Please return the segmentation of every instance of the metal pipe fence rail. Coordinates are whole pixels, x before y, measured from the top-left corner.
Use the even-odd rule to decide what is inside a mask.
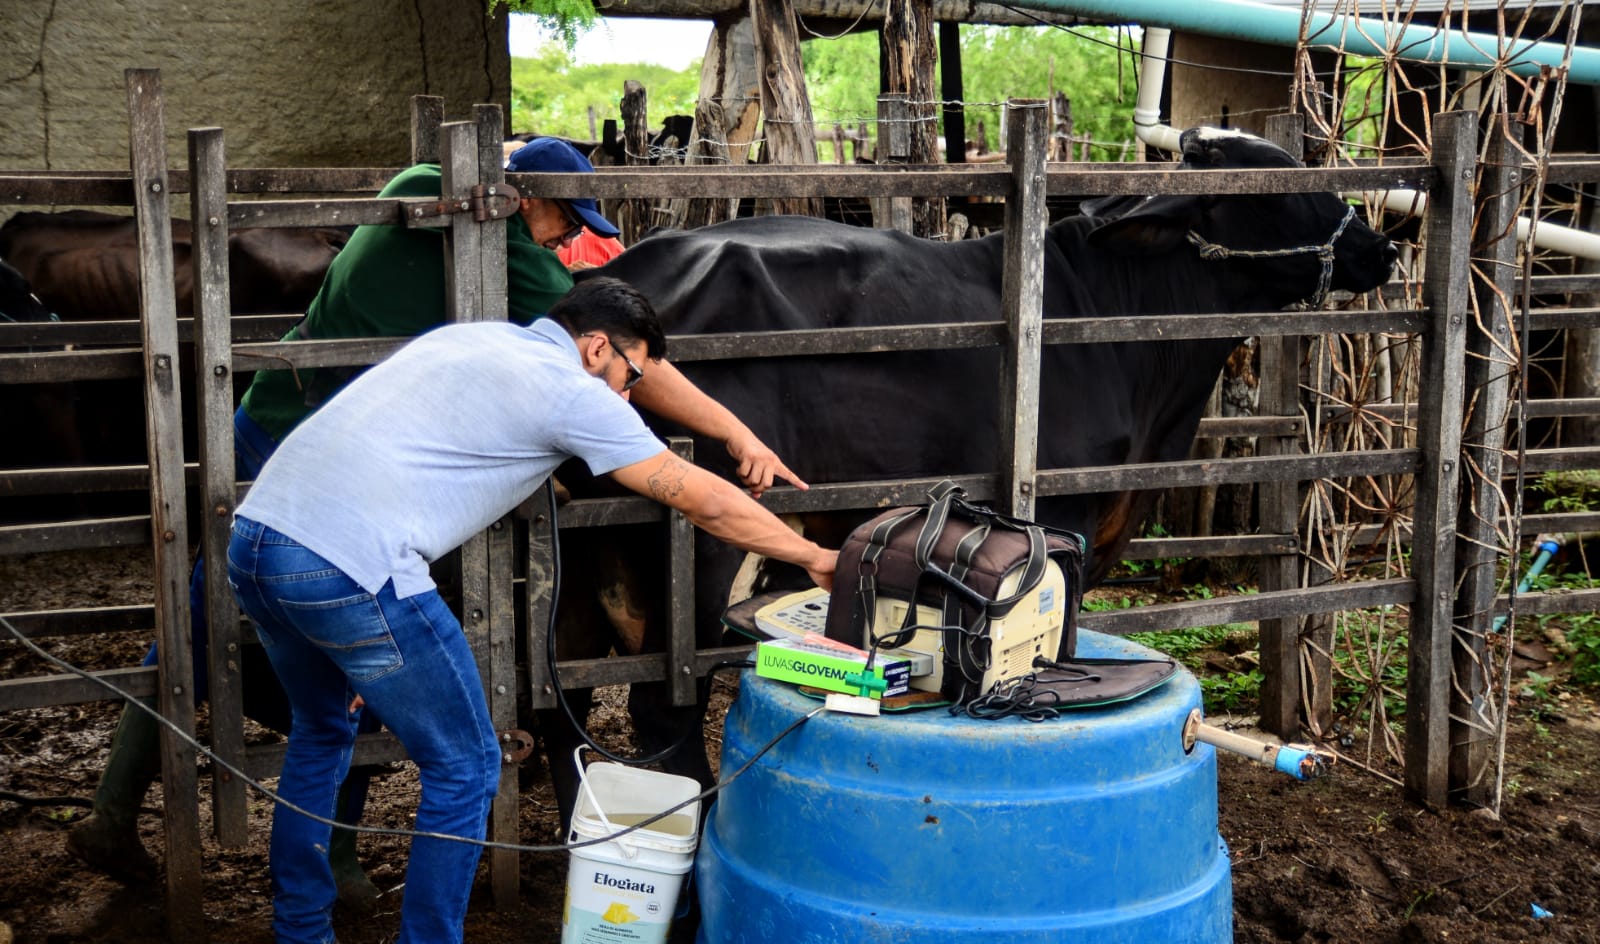
[[[1262,534],[1134,541],[1129,559],[1200,555],[1261,557],[1261,594],[1082,615],[1084,627],[1119,633],[1244,621],[1261,622],[1264,724],[1285,736],[1297,734],[1308,703],[1301,666],[1319,658],[1303,637],[1302,616],[1402,604],[1412,608],[1410,711],[1406,731],[1408,792],[1420,801],[1444,803],[1463,764],[1450,741],[1452,638],[1467,351],[1473,194],[1463,182],[1476,166],[1471,115],[1437,115],[1435,162],[1322,170],[1176,171],[1166,166],[1044,165],[1043,109],[1019,107],[1009,123],[1011,165],[912,167],[601,168],[598,174],[503,175],[498,109],[480,105],[470,122],[439,123],[437,100],[419,99],[413,109],[413,159],[441,161],[447,194],[510,184],[521,195],[616,198],[975,195],[1006,199],[1005,309],[1001,320],[957,325],[672,337],[675,362],[953,348],[999,348],[1006,367],[1001,416],[1005,462],[993,472],[956,477],[973,498],[1028,517],[1038,497],[1235,482],[1262,483]],[[31,637],[155,629],[164,654],[159,668],[100,672],[137,694],[158,694],[161,711],[192,733],[186,587],[190,568],[185,495],[197,497],[209,599],[212,747],[255,777],[276,772],[282,745],[245,748],[235,652],[251,642],[221,578],[227,525],[240,488],[232,473],[233,377],[269,365],[307,367],[374,364],[404,342],[398,339],[278,342],[293,316],[228,316],[227,231],[231,226],[404,225],[417,203],[371,198],[391,169],[227,170],[222,129],[192,130],[187,171],[165,169],[158,76],[130,70],[131,173],[0,173],[0,198],[11,204],[134,205],[140,218],[146,313],[140,324],[0,325],[0,384],[132,376],[146,378],[151,460],[144,466],[0,472],[0,494],[41,495],[57,490],[149,490],[150,516],[0,528],[0,553],[147,542],[156,552],[157,591],[153,605],[8,615]],[[1431,193],[1422,309],[1074,319],[1045,318],[1040,303],[1045,195],[1358,191],[1398,187]],[[1043,345],[1241,336],[1263,337],[1262,416],[1205,421],[1205,434],[1261,437],[1256,457],[1075,469],[1039,469],[1036,464],[1039,352]],[[549,520],[528,514],[530,557],[514,562],[511,518],[470,542],[461,553],[462,623],[477,652],[496,728],[513,727],[519,694],[537,708],[554,704],[541,653],[549,602]],[[1362,405],[1364,411],[1416,418],[1416,445],[1408,448],[1304,454],[1298,371],[1303,336],[1348,333],[1419,334],[1427,380],[1419,403]],[[1411,577],[1301,587],[1300,486],[1318,479],[1413,475],[1417,488]],[[730,651],[694,649],[692,539],[683,517],[641,498],[573,501],[560,514],[566,529],[662,521],[669,529],[669,641],[666,653],[561,663],[563,680],[574,687],[669,678],[680,704],[693,699],[694,681]],[[196,756],[169,736],[164,751],[169,926],[188,940],[201,938]],[[504,230],[458,215],[428,220],[446,228],[453,318],[504,317]],[[764,502],[777,514],[917,503],[937,478],[904,481],[832,483],[770,492]],[[166,226],[172,193],[188,193],[195,230],[196,310],[192,320],[175,317]],[[0,680],[0,711],[103,698],[100,690],[74,676]],[[180,344],[194,348],[201,450],[198,462],[184,463],[174,370]],[[213,776],[214,831],[225,845],[244,842],[247,821],[243,786],[219,770]],[[1524,469],[1600,467],[1600,449],[1528,450]],[[491,816],[490,839],[516,841],[516,773],[509,770]],[[1518,598],[1519,612],[1567,612],[1592,607],[1599,592]],[[515,854],[494,850],[489,857],[497,902],[516,894]],[[1593,309],[1531,312],[1529,325],[1590,327],[1600,320]],[[1594,400],[1539,402],[1543,415],[1595,413]],[[1576,530],[1600,515],[1529,516],[1524,522]],[[400,757],[392,738],[364,738],[362,759]],[[1600,161],[1563,163],[1566,179],[1600,179]],[[107,350],[24,353],[28,347],[68,343],[115,345]],[[1542,276],[1549,291],[1580,291],[1590,281]],[[530,657],[515,663],[518,631]],[[1276,136],[1292,142],[1294,127],[1280,124]],[[526,591],[518,613],[514,584]]]

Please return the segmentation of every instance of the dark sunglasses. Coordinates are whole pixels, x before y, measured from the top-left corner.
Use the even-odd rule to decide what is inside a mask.
[[[622,357],[626,365],[629,372],[628,376],[623,385],[621,390],[625,392],[632,389],[643,378],[643,372],[641,368],[635,364],[620,349],[616,349],[618,355]]]
[[[643,377],[644,373],[640,367],[634,363],[608,335],[591,333],[580,334],[579,337],[592,337],[597,336],[604,337],[618,355],[622,357],[628,370],[628,376],[620,390],[624,392],[631,390]]]
[[[584,228],[584,222],[576,216],[568,204],[561,201],[556,201],[557,205],[567,222],[571,224],[571,228],[562,235],[561,240],[566,243],[574,240],[581,234]]]

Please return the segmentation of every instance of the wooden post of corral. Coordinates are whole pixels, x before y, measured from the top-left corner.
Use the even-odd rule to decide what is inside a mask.
[[[816,164],[813,117],[803,71],[801,51],[793,8],[789,0],[751,0],[750,6],[754,28],[761,104],[765,119],[764,129],[766,161],[770,164]],[[770,201],[771,213],[822,216],[822,206],[819,200],[802,197],[780,197]]]
[[[1007,150],[1013,185],[1005,203],[1002,285],[1002,310],[1007,329],[1000,388],[1001,410],[998,420],[1002,504],[1009,514],[1026,519],[1034,518],[1042,342],[1043,246],[1048,215],[1046,204],[1045,156],[1047,117],[1046,102],[1034,100],[1011,100],[1006,106],[1013,116],[1008,129]]]
[[[472,225],[470,214],[463,212],[451,215],[451,225],[443,229],[446,321],[477,321],[482,317],[482,232],[480,227]],[[440,126],[441,150],[441,200],[463,203],[470,202],[470,189],[478,178],[477,128],[472,122],[450,122]]]
[[[885,92],[902,95],[905,108],[907,159],[910,164],[939,164],[935,73],[938,56],[932,0],[886,0],[880,35],[880,55],[884,61],[881,72],[887,79]],[[916,197],[911,202],[911,227],[907,231],[922,237],[941,236],[945,233],[945,204],[942,196]]]
[[[234,387],[230,314],[226,164],[222,128],[203,128],[189,131],[190,208],[193,225],[193,262],[195,294],[195,387],[199,425],[201,564],[204,570],[204,607],[208,636],[209,712],[212,749],[222,761],[243,770],[245,754],[240,658],[239,611],[228,585],[226,563],[232,516],[237,500],[233,438]],[[236,848],[247,842],[248,800],[245,784],[218,764],[212,776],[213,829],[223,847]]]
[[[503,222],[516,212],[515,206],[503,208],[495,200],[505,183],[503,142],[505,137],[501,107],[494,104],[475,104],[473,110],[473,120],[476,127],[477,149],[477,182],[485,187],[485,195],[490,201],[490,220],[481,226],[479,269],[482,320],[506,320],[509,315],[508,289],[507,224]]]
[[[879,164],[904,164],[910,160],[910,116],[905,94],[889,93],[878,97],[878,148],[876,159]],[[913,206],[911,197],[873,197],[871,201],[874,228],[896,230],[907,233],[913,232]]]
[[[157,710],[179,731],[193,738],[195,723],[188,587],[190,575],[186,515],[182,417],[178,376],[179,353],[163,102],[159,69],[128,69],[125,75],[129,121],[131,174],[139,253],[141,326],[154,566],[154,612],[159,648]],[[173,940],[206,941],[204,921],[195,751],[164,726],[161,741],[168,935]]]
[[[1308,647],[1302,654],[1298,619],[1290,617],[1260,621],[1258,632],[1263,678],[1260,701],[1260,723],[1263,729],[1287,741],[1300,736],[1301,658],[1326,660],[1326,655]],[[1299,371],[1304,345],[1301,336],[1262,337],[1260,355],[1259,411],[1262,416],[1300,416]],[[1261,482],[1257,487],[1260,528],[1263,533],[1289,535],[1294,542],[1300,518],[1300,486],[1296,481]],[[1262,593],[1297,589],[1298,557],[1295,553],[1262,558],[1257,576]],[[1304,115],[1286,114],[1268,118],[1266,136],[1298,159],[1302,154]],[[1286,436],[1260,436],[1256,450],[1263,456],[1300,454],[1300,431]]]
[[[624,163],[629,166],[646,166],[649,162],[649,138],[646,89],[636,80],[626,80],[620,106],[623,123]],[[626,245],[631,245],[638,240],[649,226],[650,201],[645,199],[626,199],[621,202],[616,224],[621,231],[620,239]]]
[[[727,165],[728,144],[723,134],[725,115],[723,106],[718,102],[702,98],[696,106],[694,140],[689,149],[686,160],[689,165]],[[694,198],[684,202],[682,229],[690,229],[734,218],[737,212],[738,198]]]
[[[668,509],[667,517],[668,537],[668,565],[670,577],[668,588],[669,633],[665,666],[673,705],[680,706],[695,705],[698,695],[698,681],[695,669],[696,633],[695,620],[694,547],[694,527],[683,514],[675,509]],[[672,437],[668,442],[670,450],[686,462],[694,462],[692,440],[685,437]]]
[[[476,656],[492,725],[498,732],[509,732],[516,723],[515,629],[512,584],[512,532],[509,518],[503,518],[466,542],[461,549],[462,626]],[[505,320],[506,316],[506,226],[502,219],[475,223],[469,213],[456,213],[445,233],[447,304],[451,321]],[[446,199],[469,199],[473,186],[480,183],[491,189],[505,182],[500,155],[501,120],[498,105],[476,106],[474,122],[452,122],[441,125],[441,195]],[[487,836],[495,842],[516,843],[518,836],[518,778],[515,764],[504,763],[499,788],[491,810]],[[506,909],[516,905],[520,869],[515,851],[492,848],[487,853],[496,908]]]
[[[1516,127],[1502,112],[1495,121],[1479,181],[1480,205],[1473,235],[1475,330],[1468,331],[1465,388],[1468,405],[1462,453],[1465,492],[1458,522],[1456,603],[1450,714],[1450,797],[1481,805],[1491,800],[1488,777],[1498,728],[1505,720],[1498,717],[1493,694],[1490,640],[1498,578],[1502,466],[1512,371],[1512,309],[1516,271],[1516,225],[1521,193],[1520,153],[1512,136]]]
[[[1438,182],[1430,197],[1425,228],[1426,271],[1422,294],[1428,315],[1428,330],[1425,336],[1417,437],[1422,460],[1417,473],[1412,562],[1417,588],[1411,612],[1405,730],[1405,781],[1407,794],[1418,802],[1441,807],[1447,800],[1448,784],[1455,546],[1460,476],[1461,423],[1465,385],[1466,326],[1471,304],[1470,253],[1476,114],[1467,110],[1440,114],[1434,118],[1432,162],[1438,170]]]

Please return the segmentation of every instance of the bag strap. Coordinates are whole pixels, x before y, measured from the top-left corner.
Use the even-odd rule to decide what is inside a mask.
[[[928,510],[928,517],[916,542],[915,561],[921,571],[935,577],[979,609],[986,620],[1004,618],[1016,604],[1029,595],[1043,578],[1048,561],[1043,526],[1000,514],[965,500],[965,490],[946,479],[929,491],[933,501]],[[1028,555],[1015,592],[1004,598],[990,599],[976,592],[963,579],[978,548],[995,525],[1026,534],[1029,542]],[[959,551],[950,571],[942,570],[932,559],[932,552],[949,519],[952,506],[959,508],[963,516],[975,520],[981,526],[966,537],[982,532],[976,543],[967,549],[966,562],[962,564]]]
[[[876,610],[877,576],[877,561],[887,547],[894,532],[899,526],[917,515],[922,509],[912,507],[901,514],[880,522],[869,535],[860,561],[858,592],[867,631],[869,636],[873,633]],[[912,605],[908,610],[908,619],[916,610]]]

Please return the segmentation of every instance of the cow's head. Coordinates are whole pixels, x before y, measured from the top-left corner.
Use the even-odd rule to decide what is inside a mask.
[[[1386,282],[1398,253],[1388,238],[1367,225],[1356,210],[1333,193],[1192,195],[1108,199],[1085,204],[1086,215],[1110,220],[1091,235],[1091,243],[1116,252],[1143,255],[1181,250],[1198,253],[1202,259],[1237,266],[1267,297],[1281,305],[1307,299],[1319,303],[1330,288],[1363,293]],[[1198,169],[1289,168],[1303,166],[1285,151],[1263,139],[1240,132],[1197,127],[1181,134],[1182,167]]]

